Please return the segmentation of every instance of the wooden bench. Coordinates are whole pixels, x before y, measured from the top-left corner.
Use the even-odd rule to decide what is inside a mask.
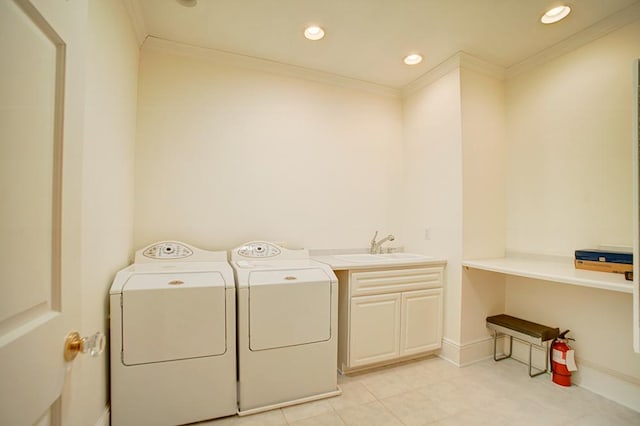
[[[486,326],[494,332],[494,360],[499,361],[512,357],[513,338],[529,344],[529,376],[534,377],[544,373],[548,370],[549,365],[548,346],[549,341],[556,338],[559,334],[559,328],[553,328],[504,314],[486,317]],[[533,375],[532,358],[532,352],[533,344],[545,350],[545,369],[537,372]],[[508,335],[510,339],[509,348],[509,353],[503,356],[498,358],[497,353],[497,340],[500,335]],[[546,346],[542,345],[546,342]]]

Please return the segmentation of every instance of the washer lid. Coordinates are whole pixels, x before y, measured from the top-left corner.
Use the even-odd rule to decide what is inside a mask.
[[[122,345],[122,362],[126,365],[133,365],[193,358],[223,355],[227,349],[227,340],[226,291],[222,275],[218,272],[185,273],[135,274],[125,283],[121,297]]]
[[[331,281],[326,272],[318,268],[311,269],[291,269],[260,271],[252,271],[249,276],[249,350],[256,351],[328,341],[331,337]]]

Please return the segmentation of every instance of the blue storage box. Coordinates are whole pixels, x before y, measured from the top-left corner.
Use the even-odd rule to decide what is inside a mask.
[[[578,260],[589,261],[604,262],[628,264],[633,264],[633,254],[630,252],[623,252],[607,250],[587,249],[575,250],[575,259]]]

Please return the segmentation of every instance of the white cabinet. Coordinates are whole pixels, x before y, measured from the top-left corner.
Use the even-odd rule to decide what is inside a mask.
[[[401,294],[396,294],[355,297],[351,299],[351,332],[349,338],[349,345],[350,349],[349,364],[352,367],[360,366],[395,358],[400,355],[399,345],[401,332]]]
[[[439,349],[441,345],[443,324],[443,300],[442,285],[444,264],[397,268],[383,268],[363,270],[336,271],[340,284],[339,333],[339,368],[343,373],[418,356]]]
[[[400,352],[401,356],[421,353],[441,348],[443,324],[443,305],[442,288],[428,290],[407,292],[402,294],[402,310]]]

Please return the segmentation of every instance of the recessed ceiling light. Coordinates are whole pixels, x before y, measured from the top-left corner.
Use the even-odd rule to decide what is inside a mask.
[[[198,0],[176,0],[177,2],[183,6],[188,7],[195,7],[197,4]]]
[[[541,22],[545,24],[549,24],[557,22],[566,17],[570,12],[571,8],[567,6],[557,6],[547,11],[541,18]]]
[[[405,57],[404,59],[404,63],[408,65],[415,65],[420,63],[423,59],[421,55],[419,54],[413,53],[415,54],[410,54]]]
[[[323,38],[325,34],[324,30],[321,27],[313,25],[307,27],[304,32],[304,35],[307,39],[317,41],[315,40],[319,40]]]

